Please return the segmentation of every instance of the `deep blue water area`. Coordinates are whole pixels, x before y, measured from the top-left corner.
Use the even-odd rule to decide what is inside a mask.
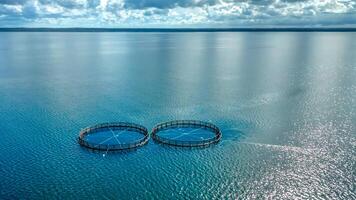
[[[356,51],[356,33],[352,32],[134,32],[79,33],[73,32],[0,32],[0,199],[266,199],[356,199]],[[175,148],[158,144],[151,140],[146,146],[130,152],[104,154],[90,151],[78,145],[76,139],[81,129],[98,123],[124,121],[141,124],[151,129],[158,123],[178,119],[191,119],[209,121],[220,127],[223,137],[217,145],[201,149]]]
[[[215,133],[210,130],[199,128],[190,128],[186,127],[184,128],[169,128],[158,132],[157,135],[160,137],[171,140],[176,141],[185,141],[190,142],[188,141],[197,142],[202,142],[206,140],[212,139],[216,137]]]
[[[85,141],[91,144],[96,145],[111,145],[130,144],[134,143],[139,140],[140,140],[145,136],[142,134],[134,131],[120,130],[102,130],[104,131],[100,131],[86,135],[84,138]]]

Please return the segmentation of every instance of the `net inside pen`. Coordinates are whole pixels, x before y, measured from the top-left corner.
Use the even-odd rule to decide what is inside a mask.
[[[154,140],[158,142],[170,145],[184,147],[195,147],[211,145],[220,141],[222,135],[219,128],[212,123],[194,120],[175,120],[177,121],[172,121],[159,124],[154,128],[151,135]]]
[[[149,136],[147,129],[143,126],[136,124],[132,123],[120,122],[114,123],[106,123],[100,124],[86,128],[80,131],[78,140],[79,144],[90,149],[107,151],[122,150],[136,148],[144,145],[148,142]]]

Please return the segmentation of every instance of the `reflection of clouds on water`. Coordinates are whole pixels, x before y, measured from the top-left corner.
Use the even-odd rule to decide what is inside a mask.
[[[204,113],[202,112],[207,111],[209,110],[209,106],[201,105],[189,105],[191,106],[177,107],[172,109],[172,112],[177,116],[195,116],[199,114],[200,113]]]
[[[233,104],[221,106],[218,106],[215,108],[222,112],[226,114],[238,113],[246,109],[258,109],[258,107],[265,105],[271,104],[276,102],[280,99],[282,95],[279,93],[266,93],[250,100],[240,100],[237,102]]]
[[[228,142],[233,141],[238,141],[242,139],[246,138],[246,133],[245,133],[238,128],[229,128],[221,130],[223,137],[222,142],[224,143],[230,141]]]
[[[294,152],[308,155],[312,154],[315,150],[316,149],[311,149],[299,147],[293,146],[282,145],[270,144],[259,143],[249,142],[239,142],[239,144],[252,145],[263,148],[275,150],[279,151],[290,152]]]
[[[256,97],[252,99],[240,102],[237,106],[233,105],[228,107],[228,109],[235,109],[237,110],[242,109],[253,108],[261,106],[275,103],[280,101],[284,101],[289,98],[293,98],[303,93],[304,89],[302,88],[297,88],[293,90],[289,90],[285,93],[281,92],[275,92],[265,93]]]
[[[246,108],[255,107],[268,104],[273,103],[277,101],[281,98],[281,94],[276,92],[272,93],[266,93],[259,96],[250,101],[242,106]]]

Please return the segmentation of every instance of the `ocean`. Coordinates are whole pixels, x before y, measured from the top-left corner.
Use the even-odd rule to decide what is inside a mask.
[[[227,199],[356,199],[356,40],[356,32],[17,32],[0,32],[0,199]],[[191,119],[212,122],[220,128],[223,136],[219,143],[205,148],[176,148],[155,143],[151,139],[148,144],[134,151],[111,153],[89,151],[76,143],[80,129],[99,123],[123,121],[141,124],[150,130],[158,123],[179,119]]]

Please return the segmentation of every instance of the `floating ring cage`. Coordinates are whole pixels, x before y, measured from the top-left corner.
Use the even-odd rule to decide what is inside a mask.
[[[98,124],[94,126],[88,127],[80,131],[78,141],[80,145],[86,147],[90,149],[97,150],[110,151],[123,150],[136,148],[144,145],[148,142],[149,138],[149,134],[147,129],[143,126],[137,124],[124,122],[118,122],[114,123],[106,123]]]
[[[212,123],[194,120],[177,120],[175,121],[171,121],[159,124],[154,127],[152,131],[151,136],[154,140],[160,143],[176,146],[183,147],[196,147],[207,146],[219,142],[222,136],[220,129]]]

